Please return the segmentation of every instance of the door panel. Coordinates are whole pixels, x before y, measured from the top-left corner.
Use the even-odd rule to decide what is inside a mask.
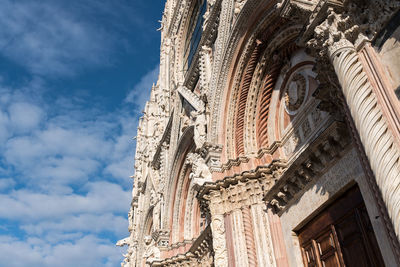
[[[377,243],[376,238],[363,201],[359,188],[355,186],[344,194],[332,204],[325,209],[298,232],[300,243],[302,250],[304,265],[308,267],[316,266],[321,267],[379,267],[384,266],[383,260]]]

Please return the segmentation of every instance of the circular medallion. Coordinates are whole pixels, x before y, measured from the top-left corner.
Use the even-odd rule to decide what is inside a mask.
[[[285,89],[284,97],[285,107],[289,114],[295,113],[300,107],[304,101],[306,93],[306,80],[303,75],[302,75],[298,73],[294,75],[293,76],[288,82]]]

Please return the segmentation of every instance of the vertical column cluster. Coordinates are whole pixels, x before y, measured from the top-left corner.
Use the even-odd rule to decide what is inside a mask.
[[[213,237],[213,244],[215,255],[215,266],[241,266],[246,267],[269,266],[276,266],[269,227],[268,216],[264,210],[265,204],[262,199],[263,195],[263,190],[268,174],[256,179],[240,179],[244,177],[232,178],[221,185],[213,186],[209,191],[202,196],[207,202],[210,211],[211,219],[211,225]]]

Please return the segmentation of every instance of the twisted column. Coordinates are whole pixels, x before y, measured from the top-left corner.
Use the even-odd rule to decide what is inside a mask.
[[[251,267],[256,267],[258,266],[256,252],[254,235],[253,228],[252,220],[250,212],[250,208],[246,206],[242,210],[244,229],[248,259],[248,266]]]
[[[388,125],[379,106],[371,85],[361,63],[361,61],[353,45],[348,40],[341,40],[341,45],[338,45],[329,50],[329,55],[333,65],[343,92],[346,101],[368,158],[375,176],[377,184],[380,189],[390,217],[394,226],[397,237],[400,238],[400,167],[399,163],[400,153],[399,149],[394,142],[393,137],[389,130]]]
[[[358,38],[365,36],[360,31],[360,27],[356,22],[357,14],[349,13],[336,13],[333,7],[329,7],[326,11],[327,18],[315,28],[311,28],[313,32],[313,38],[307,42],[307,46],[316,54],[318,60],[323,60],[327,55],[333,66],[346,102],[368,159],[375,177],[376,184],[380,190],[397,238],[400,239],[400,151],[389,128],[371,84],[364,69],[360,58],[353,44]]]

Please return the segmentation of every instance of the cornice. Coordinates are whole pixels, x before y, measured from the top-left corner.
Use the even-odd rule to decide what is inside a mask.
[[[285,173],[280,176],[276,182],[264,195],[264,199],[273,212],[280,214],[286,209],[295,198],[299,195],[331,166],[339,157],[345,153],[347,148],[351,143],[351,138],[346,125],[342,122],[334,121],[296,160],[292,163]]]
[[[233,209],[249,204],[256,204],[252,202],[261,202],[263,192],[269,188],[271,183],[273,183],[275,178],[283,172],[287,167],[285,160],[276,160],[265,166],[259,166],[253,170],[243,172],[232,176],[228,176],[215,182],[206,182],[200,189],[196,197],[199,198],[200,208],[204,216],[209,213],[211,209],[218,210],[219,215],[229,212]],[[242,186],[237,190],[230,190],[229,188],[240,184]],[[215,203],[219,207],[213,207]]]
[[[201,233],[199,237],[190,241],[192,244],[188,251],[183,254],[179,254],[169,258],[160,261],[154,262],[151,266],[157,267],[155,266],[180,266],[186,263],[187,264],[193,262],[197,262],[209,252],[212,253],[212,235],[210,226],[207,226],[203,232]],[[183,246],[189,244],[186,242],[181,242]],[[170,248],[176,248],[171,246]]]

